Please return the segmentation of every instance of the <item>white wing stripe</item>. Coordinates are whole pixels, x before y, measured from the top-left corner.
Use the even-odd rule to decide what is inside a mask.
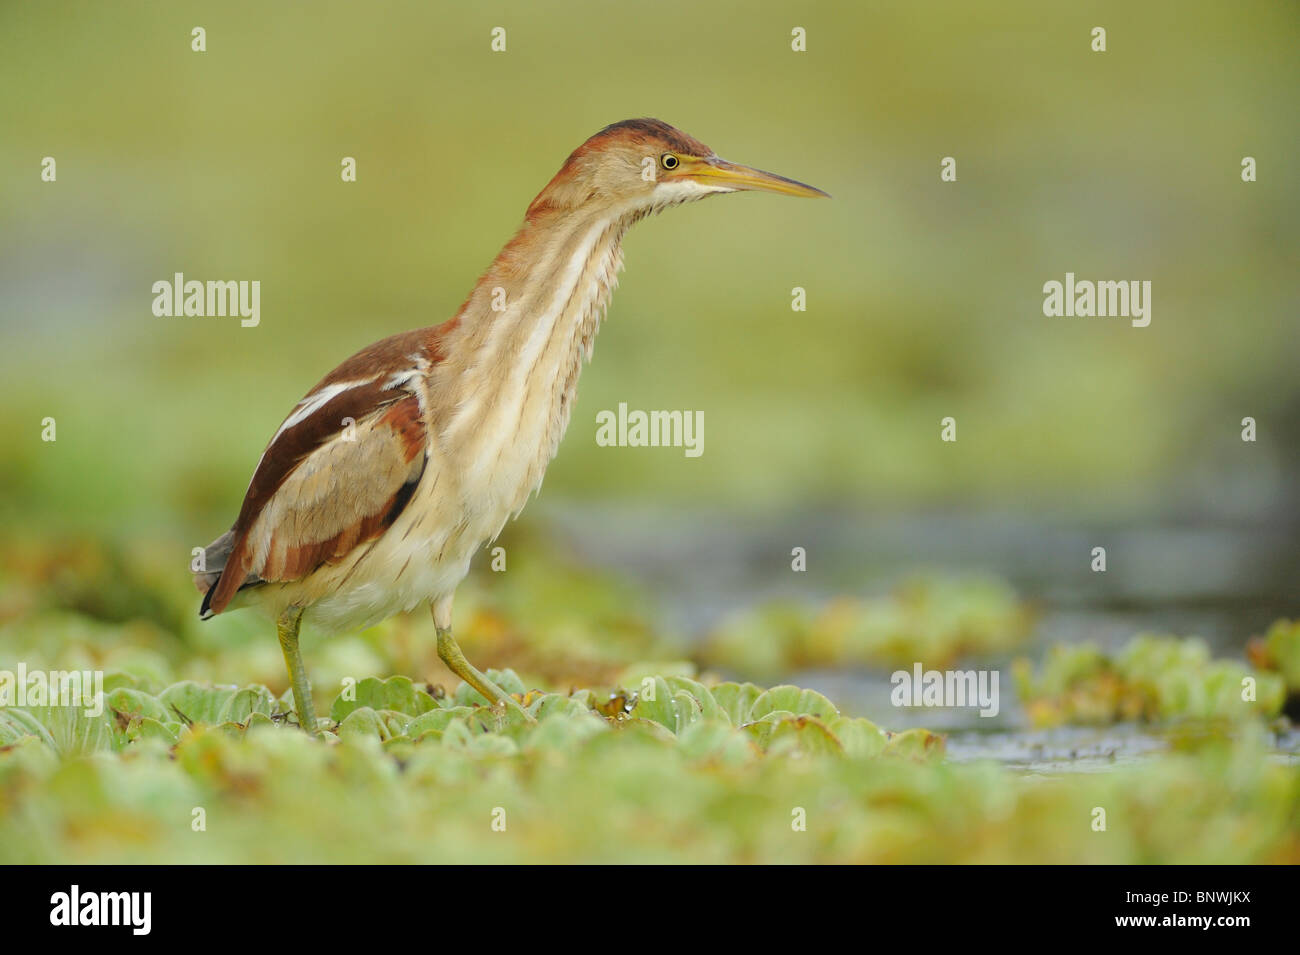
[[[338,383],[328,385],[302,399],[293,412],[285,421],[272,439],[271,445],[286,431],[300,423],[335,397],[351,388],[369,384],[373,381],[373,378],[363,380]]]

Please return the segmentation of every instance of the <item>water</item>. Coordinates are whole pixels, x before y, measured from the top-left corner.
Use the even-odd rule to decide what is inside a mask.
[[[697,513],[549,502],[545,512],[552,528],[580,560],[635,581],[656,598],[663,627],[696,640],[728,614],[772,599],[789,597],[817,602],[840,594],[877,595],[915,573],[992,574],[1007,580],[1036,611],[1035,628],[1020,652],[1036,661],[1048,645],[1086,640],[1114,649],[1142,631],[1204,637],[1216,655],[1240,658],[1247,640],[1279,617],[1300,615],[1300,596],[1294,583],[1300,563],[1300,537],[1287,521],[1263,520],[1248,514],[1212,520],[1186,516],[1084,524],[1056,515],[1004,510],[885,513],[824,511],[755,521],[733,513]],[[820,670],[791,674],[790,681],[822,692],[848,712],[896,730],[920,725],[946,734],[949,758],[958,761],[991,759],[1025,772],[1097,771],[1166,751],[1169,742],[1158,733],[1139,726],[1067,727],[1047,731],[1030,728],[1010,683],[1009,656],[979,662],[978,667],[1000,671],[1000,713],[982,719],[974,709],[894,708],[887,671]],[[1278,758],[1296,761],[1300,743],[1294,731],[1276,738]],[[808,572],[792,573],[789,554],[794,546],[807,548]],[[1091,550],[1100,544],[1107,548],[1107,573],[1090,571]]]
[[[1279,617],[1300,614],[1300,533],[1286,521],[1245,518],[1234,520],[1162,519],[1081,525],[1060,517],[1017,510],[886,513],[824,511],[755,521],[745,516],[549,502],[545,512],[554,530],[586,563],[620,572],[653,593],[673,595],[660,606],[667,623],[687,634],[701,634],[728,612],[781,596],[817,601],[839,594],[883,593],[899,580],[919,572],[994,574],[1008,581],[1041,614],[1035,636],[1043,643],[1089,638],[1113,647],[1142,631],[1202,636],[1218,651],[1239,653],[1246,640]],[[799,575],[790,571],[790,551],[796,545],[808,550],[808,571]],[[1094,574],[1089,567],[1092,547],[1107,547],[1108,572]]]

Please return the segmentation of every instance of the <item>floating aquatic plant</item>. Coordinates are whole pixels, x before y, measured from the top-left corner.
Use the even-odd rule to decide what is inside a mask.
[[[1300,772],[1272,758],[1258,732],[1102,773],[1030,778],[992,764],[953,764],[942,757],[942,739],[919,729],[895,735],[839,712],[825,696],[798,687],[727,683],[707,686],[687,676],[647,674],[625,688],[531,693],[508,671],[493,676],[516,693],[537,723],[481,705],[459,689],[449,695],[402,677],[360,680],[330,706],[331,730],[314,740],[292,725],[287,704],[262,687],[217,687],[184,682],[153,693],[120,685],[80,749],[61,747],[44,713],[0,712],[0,863],[521,862],[1300,862]],[[1093,828],[1098,806],[1106,811],[1105,831]]]
[[[764,679],[804,668],[856,666],[910,666],[919,660],[925,666],[944,668],[964,657],[988,655],[1013,649],[1027,636],[1030,614],[1004,583],[983,579],[960,580],[913,580],[886,596],[870,598],[842,597],[818,609],[801,602],[783,601],[740,613],[723,622],[707,639],[700,655],[705,663]]]
[[[1280,675],[1257,671],[1242,662],[1212,659],[1207,645],[1200,639],[1140,634],[1115,653],[1106,653],[1090,643],[1052,647],[1037,672],[1026,659],[1016,660],[1013,670],[1018,694],[1033,724],[1043,726],[1077,723],[1102,724],[1121,721],[1237,720],[1278,715],[1286,693]]]

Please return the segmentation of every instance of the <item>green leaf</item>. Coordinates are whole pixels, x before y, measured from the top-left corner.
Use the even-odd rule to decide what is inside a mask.
[[[471,739],[468,748],[469,753],[478,757],[510,757],[515,755],[520,751],[517,743],[511,738],[492,733],[481,733]]]
[[[675,736],[665,725],[653,720],[633,716],[612,724],[622,734],[643,735],[658,741],[671,743],[675,742]]]
[[[130,722],[126,731],[127,738],[134,741],[157,739],[170,746],[176,743],[183,724],[176,722],[163,722],[147,716],[133,718]]]
[[[920,728],[915,728],[904,731],[890,734],[884,749],[884,754],[920,761],[936,760],[942,758],[945,748],[945,736]]]
[[[359,736],[378,737],[382,742],[405,735],[412,719],[409,715],[390,710],[377,711],[369,707],[362,707],[349,713],[339,725],[338,734],[341,738]]]
[[[585,697],[576,695],[571,697],[556,692],[543,695],[532,701],[527,710],[539,723],[554,717],[580,716],[590,713],[589,694]]]
[[[450,721],[443,730],[441,739],[444,746],[453,749],[468,750],[477,734],[471,729],[467,718],[459,717]]]
[[[146,718],[159,723],[175,720],[175,716],[163,703],[153,696],[135,689],[122,687],[106,693],[105,700],[106,707],[113,712],[129,718]]]
[[[724,682],[712,688],[710,692],[716,702],[733,726],[739,726],[747,721],[754,703],[763,693],[763,689],[752,683]]]
[[[814,716],[783,711],[775,711],[765,715],[760,719],[746,724],[744,729],[769,756],[783,755],[795,752],[811,755],[843,755],[844,749],[840,741],[823,721]]]
[[[415,718],[406,726],[406,734],[413,740],[418,740],[428,736],[435,738],[441,738],[447,726],[455,719],[464,719],[473,715],[475,708],[468,706],[454,706],[428,711]]]
[[[787,711],[796,715],[806,715],[829,721],[840,715],[834,705],[822,694],[790,685],[781,685],[761,693],[754,701],[746,721],[759,720],[768,714],[779,711]]]
[[[24,709],[5,707],[0,709],[0,745],[10,745],[27,736],[38,738],[54,749],[55,743],[47,728],[31,713]]]
[[[178,718],[187,723],[200,723],[215,726],[225,722],[245,722],[254,712],[269,716],[275,711],[276,701],[268,689],[258,684],[242,688],[230,686],[205,686],[193,681],[184,681],[168,687],[159,695],[159,702],[168,709],[167,718]]]
[[[611,731],[611,723],[586,709],[576,713],[563,713],[553,710],[547,716],[538,716],[539,724],[524,740],[522,748],[527,752],[574,752],[582,742],[594,735]],[[577,706],[577,701],[568,701]]]
[[[697,697],[685,690],[677,690],[673,695],[673,705],[676,722],[673,730],[675,734],[679,734],[703,717],[703,709],[701,703]]]
[[[330,719],[341,724],[349,714],[363,707],[378,711],[387,710],[415,717],[439,708],[441,703],[423,689],[417,688],[409,677],[398,675],[383,679],[368,677],[357,682],[350,694],[346,690],[333,700],[330,711]],[[355,696],[352,700],[345,699],[345,695]]]
[[[105,672],[103,680],[103,692],[107,695],[118,689],[145,690],[144,681],[129,673],[118,670]]]
[[[255,715],[269,718],[274,711],[276,702],[272,694],[266,687],[259,685],[252,685],[238,689],[228,700],[219,715],[223,721],[244,724]]]
[[[871,721],[861,718],[853,718],[840,716],[829,722],[827,726],[840,742],[846,755],[852,758],[871,758],[880,755],[885,749],[887,742],[886,734]]]
[[[677,676],[667,676],[666,681],[675,692],[684,691],[690,694],[698,704],[700,711],[700,718],[714,720],[729,721],[729,714],[719,705],[711,691],[701,683],[689,678]]]
[[[646,677],[640,685],[637,701],[629,717],[651,721],[660,725],[672,733],[676,732],[678,724],[677,707],[674,701],[672,690],[663,677]]]
[[[725,718],[721,720],[703,718],[693,723],[679,736],[679,745],[682,752],[688,759],[716,761],[729,766],[740,766],[754,761],[762,754],[749,733],[734,728]]]

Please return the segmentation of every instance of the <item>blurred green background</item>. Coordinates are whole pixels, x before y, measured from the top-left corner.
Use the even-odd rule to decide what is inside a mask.
[[[637,227],[626,242],[627,268],[539,509],[638,506],[770,516],[819,510],[1026,509],[1119,520],[1184,508],[1284,528],[1294,521],[1300,405],[1296,400],[1298,183],[1294,171],[1300,15],[1287,3],[927,4],[611,3],[224,3],[6,4],[0,11],[0,446],[0,513],[11,541],[63,532],[158,544],[181,560],[229,526],[263,444],[302,393],[338,361],[380,336],[448,318],[569,151],[609,121],[650,114],[682,127],[727,157],[808,181],[834,194],[833,202],[736,195],[681,208]],[[1120,319],[1045,319],[1041,286],[1069,270],[1082,278],[1151,280],[1154,318],[1145,330]],[[594,415],[625,400],[631,407],[701,409],[706,453],[596,447]],[[192,279],[260,279],[262,322],[152,316],[150,284],[180,271]],[[359,182],[340,182],[340,157],[357,157]],[[959,442],[939,442],[939,420],[957,418]],[[1239,440],[1244,415],[1259,420],[1258,444]],[[939,182],[942,156],[957,158],[958,182]],[[57,158],[58,183],[40,181],[40,159]],[[1258,159],[1259,182],[1241,182],[1240,160]],[[1090,29],[1107,28],[1108,52],[1091,52]],[[39,440],[44,416],[57,418],[58,443]],[[807,289],[808,312],[790,312],[792,287]],[[807,29],[807,53],[790,51],[792,27]],[[192,27],[207,29],[207,52],[190,51]],[[494,26],[507,28],[507,52],[489,50]]]
[[[1300,14],[1294,2],[0,2],[0,667],[99,667],[144,694],[182,680],[286,689],[270,626],[253,613],[200,623],[186,568],[192,552],[231,524],[265,442],[296,401],[337,362],[385,335],[449,318],[569,152],[608,122],[656,115],[729,157],[817,185],[831,202],[758,195],[717,198],[657,216],[631,232],[627,267],[541,498],[509,526],[509,572],[495,574],[481,556],[456,602],[465,652],[481,667],[511,666],[523,685],[564,692],[636,687],[638,673],[790,679],[828,695],[809,711],[948,731],[948,760],[827,759],[776,746],[760,757],[739,730],[676,739],[644,724],[607,733],[585,704],[517,746],[502,733],[475,732],[463,753],[453,739],[381,749],[372,733],[317,747],[299,733],[234,726],[137,739],[144,723],[115,709],[88,744],[67,711],[0,722],[0,855],[16,860],[1296,861],[1294,729],[1217,727],[1204,752],[1187,741],[1116,727],[1137,712],[1165,717],[1238,712],[1245,640],[1278,617],[1300,615],[1299,184],[1296,176]],[[326,711],[346,679],[396,675],[453,686],[422,611],[320,645],[306,634],[307,663]],[[959,661],[1002,672],[1004,704],[995,728],[965,710],[892,706],[884,674],[901,660]],[[595,445],[595,413],[625,403],[704,412],[704,455]],[[1152,323],[1044,317],[1042,284],[1065,276],[1152,282]],[[231,318],[155,318],[153,283],[183,271],[187,278],[261,281],[261,326]],[[1285,673],[1294,713],[1300,627],[1282,623],[1255,644],[1250,665]],[[809,806],[817,834],[790,840],[789,805]],[[1110,806],[1115,830],[1103,839],[1082,823],[1092,806]],[[1114,652],[1141,629],[1207,636],[1207,644],[1145,638]],[[515,839],[487,830],[488,809],[509,803]],[[215,838],[195,841],[190,811],[212,806]],[[1271,721],[1283,704],[1281,675],[1260,708]],[[959,441],[939,441],[940,419],[956,417]],[[1091,548],[1106,545],[1111,567],[1089,570]],[[791,548],[806,547],[807,573],[791,573]],[[355,157],[359,181],[340,181],[340,159]],[[941,182],[940,159],[957,159],[958,182]],[[41,182],[41,158],[57,159],[58,182]],[[791,288],[807,289],[808,311],[790,311]],[[1258,182],[1240,179],[1243,156],[1258,160]],[[807,30],[807,53],[790,51],[791,29]],[[207,52],[191,52],[191,29],[205,28]],[[1256,443],[1240,439],[1242,417],[1258,422]],[[1090,48],[1093,27],[1108,30],[1106,53]],[[491,29],[505,27],[507,51],[492,53]],[[41,441],[42,419],[56,418],[58,441]],[[1076,718],[1100,725],[1031,732]]]

